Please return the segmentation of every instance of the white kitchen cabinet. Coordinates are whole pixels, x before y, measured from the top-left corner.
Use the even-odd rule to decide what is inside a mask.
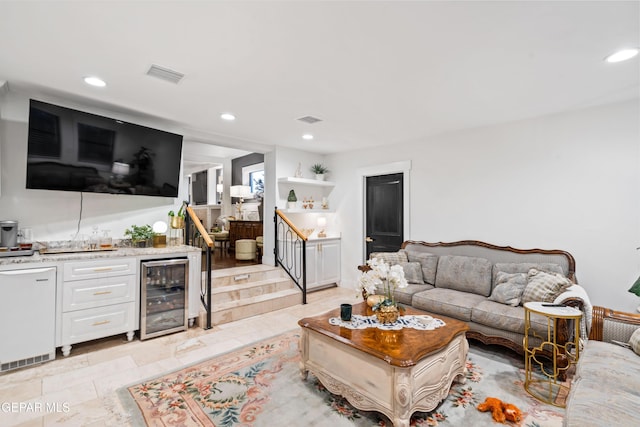
[[[3,372],[55,359],[55,301],[57,268],[51,265],[34,268],[26,268],[25,264],[18,264],[14,266],[0,268],[0,346],[0,372]]]
[[[135,331],[140,329],[140,262],[147,260],[185,258],[189,259],[188,308],[190,326],[199,315],[201,283],[201,252],[199,248],[181,246],[161,248],[125,248],[97,253],[42,254],[36,253],[30,256],[0,257],[0,303],[0,318],[8,325],[12,319],[23,317],[29,321],[7,329],[6,334],[0,333],[1,342],[12,343],[0,349],[0,371],[55,359],[55,347],[61,347],[65,356],[70,354],[72,344],[125,333],[129,341],[133,339]],[[39,277],[45,271],[52,277]]]
[[[324,238],[326,239],[311,240],[307,241],[306,246],[307,276],[307,290],[312,290],[324,287],[331,284],[337,284],[340,280],[340,264],[341,242],[340,238]]]
[[[61,290],[62,309],[58,319],[60,323],[60,339],[57,345],[62,347],[63,356],[69,356],[72,344],[105,337],[125,332],[129,341],[133,340],[134,332],[139,326],[139,289],[137,277],[137,260],[133,257],[65,262],[63,266],[62,291]]]
[[[63,306],[64,312],[67,312],[96,307],[129,302],[135,299],[136,283],[136,275],[124,275],[126,276],[106,277],[98,280],[94,279],[71,281],[65,281],[63,288]]]
[[[62,313],[62,331],[63,341],[62,350],[64,356],[69,356],[71,349],[71,344],[97,339],[126,332],[129,341],[133,340],[134,330],[138,328],[135,325],[137,319],[134,302],[97,307],[91,309]]]

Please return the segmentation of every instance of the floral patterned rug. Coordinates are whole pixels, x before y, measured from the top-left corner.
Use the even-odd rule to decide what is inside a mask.
[[[330,394],[311,373],[306,381],[301,379],[299,369],[298,330],[287,333],[165,375],[121,389],[117,392],[123,405],[129,412],[131,424],[135,426],[215,426],[219,427],[242,426],[317,426],[338,427],[342,426],[385,427],[392,425],[386,417],[376,412],[365,412],[355,409],[343,398]],[[465,384],[454,383],[447,398],[432,413],[414,413],[410,426],[495,426],[490,413],[479,412],[475,406],[489,396],[517,405],[523,412],[523,420],[517,425],[530,427],[561,426],[564,409],[541,403],[527,394],[523,388],[523,363],[519,355],[471,343],[467,364],[467,380]]]

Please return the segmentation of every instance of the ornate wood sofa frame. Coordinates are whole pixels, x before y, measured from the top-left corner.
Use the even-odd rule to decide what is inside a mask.
[[[466,241],[429,243],[422,241],[404,241],[401,248],[414,250],[419,247],[425,248],[424,251],[433,253],[437,255],[456,255],[482,257],[489,259],[492,263],[501,262],[505,263],[510,262],[514,263],[523,262],[555,263],[560,265],[568,278],[573,282],[577,283],[575,271],[575,259],[568,251],[554,249],[550,250],[542,249],[519,249],[508,246],[499,246],[476,240],[464,240]],[[516,343],[508,339],[496,336],[488,336],[475,330],[467,331],[467,338],[475,339],[486,344],[494,344],[507,347],[520,354],[525,354],[521,343]],[[557,333],[558,342],[566,343],[571,330],[565,321],[559,321]],[[582,309],[582,300],[575,298],[570,298],[562,302],[567,305]]]
[[[592,311],[593,315],[589,339],[607,342],[611,342],[611,340],[615,340],[623,342],[627,342],[631,333],[640,326],[640,314],[636,313],[629,313],[598,306],[594,306]]]

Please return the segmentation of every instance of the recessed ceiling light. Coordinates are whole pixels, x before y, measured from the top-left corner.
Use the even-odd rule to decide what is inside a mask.
[[[639,54],[639,48],[632,48],[630,49],[623,49],[616,52],[606,57],[605,60],[606,62],[613,63],[624,61],[632,58]]]
[[[93,76],[89,76],[84,78],[84,82],[92,86],[99,87],[104,87],[106,86],[106,82],[98,77]]]
[[[229,113],[222,113],[220,116],[220,118],[226,121],[231,121],[235,120],[235,116],[233,114]]]
[[[302,137],[303,139],[308,140],[312,140],[314,138],[312,134],[303,134]]]

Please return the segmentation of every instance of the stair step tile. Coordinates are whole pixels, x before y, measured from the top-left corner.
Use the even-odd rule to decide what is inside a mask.
[[[261,268],[255,268],[256,266],[249,266],[245,267],[241,267],[212,271],[212,285],[214,288],[234,285],[241,283],[247,283],[253,281],[264,280],[274,278],[288,278],[288,275],[280,268],[265,266]],[[206,273],[203,272],[202,281],[206,284]]]
[[[270,279],[221,287],[214,287],[212,290],[212,299],[217,302],[222,302],[234,300],[241,300],[249,298],[289,289],[294,289],[295,285],[288,279],[276,278],[278,279]]]
[[[231,301],[219,304],[213,304],[212,320],[212,324],[217,324],[226,323],[276,310],[283,308],[300,304],[302,301],[302,294],[296,289],[281,291],[259,296],[244,300]]]
[[[216,325],[262,314],[302,303],[302,295],[300,291],[282,268],[261,264],[256,265],[217,270],[211,271],[212,283],[212,324]],[[205,325],[206,319],[206,314],[202,308],[199,319],[199,325]],[[203,284],[206,284],[206,272],[202,273]]]

